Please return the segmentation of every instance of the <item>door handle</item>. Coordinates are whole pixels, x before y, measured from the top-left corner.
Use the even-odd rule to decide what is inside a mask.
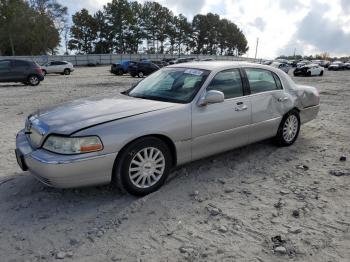
[[[277,99],[279,100],[277,101],[281,102],[284,102],[288,100],[288,97],[281,97]]]
[[[245,105],[240,107],[235,107],[235,111],[243,111],[248,109],[249,108]]]

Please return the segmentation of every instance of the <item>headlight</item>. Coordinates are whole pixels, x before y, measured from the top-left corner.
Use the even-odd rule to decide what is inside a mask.
[[[79,137],[67,137],[50,135],[44,144],[43,148],[50,151],[61,154],[77,154],[93,152],[99,151],[103,149],[102,141],[97,136]]]

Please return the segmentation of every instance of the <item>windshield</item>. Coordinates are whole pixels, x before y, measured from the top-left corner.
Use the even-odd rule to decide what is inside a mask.
[[[128,95],[134,97],[168,102],[183,103],[187,103],[191,101],[198,91],[208,76],[211,71],[204,70],[185,68],[165,68],[154,73],[142,81],[136,86],[128,92]]]

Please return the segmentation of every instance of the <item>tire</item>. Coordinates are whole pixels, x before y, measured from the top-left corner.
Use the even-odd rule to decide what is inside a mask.
[[[320,76],[323,76],[324,72],[325,71],[321,71],[320,74]]]
[[[70,69],[66,68],[65,70],[64,68],[63,74],[66,75],[70,75],[71,72]]]
[[[43,75],[46,76],[47,75],[47,71],[46,70],[42,70]]]
[[[275,138],[277,145],[283,147],[287,146],[291,146],[297,139],[299,134],[300,128],[301,122],[300,124],[300,119],[299,112],[296,110],[292,110],[284,116],[279,126],[277,134]]]
[[[146,137],[137,140],[128,145],[122,152],[120,157],[116,160],[113,172],[112,183],[118,187],[123,191],[126,191],[130,194],[138,196],[143,196],[156,191],[164,184],[170,172],[172,165],[172,158],[171,153],[167,145],[161,139],[150,137]],[[152,155],[153,157],[156,160],[152,160]]]
[[[124,70],[120,69],[117,71],[117,75],[123,75],[123,71]]]
[[[30,75],[27,79],[27,83],[32,86],[36,86],[39,85],[40,81],[37,75]]]
[[[138,71],[138,76],[139,78],[143,78],[145,76],[143,72],[141,70],[139,73]]]

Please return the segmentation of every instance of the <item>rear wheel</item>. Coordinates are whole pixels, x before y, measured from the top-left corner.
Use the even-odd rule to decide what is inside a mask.
[[[138,74],[139,79],[140,78],[143,78],[144,76],[144,74],[141,70]]]
[[[66,75],[70,75],[71,72],[70,69],[67,68],[66,70],[65,68],[63,74]]]
[[[39,76],[33,75],[32,75],[28,77],[27,82],[29,85],[33,86],[37,86],[40,82],[39,78],[37,77]]]
[[[300,118],[299,114],[297,110],[293,110],[291,111],[285,115],[280,124],[276,137],[275,136],[276,141],[279,146],[289,146],[293,144],[296,140],[298,136],[300,129]]]
[[[157,138],[147,137],[149,138],[142,138],[131,143],[123,152],[117,161],[113,176],[113,183],[117,185],[121,189],[126,191],[131,194],[142,196],[153,192],[159,189],[164,184],[171,169],[172,161],[171,153],[167,145],[161,140]]]

